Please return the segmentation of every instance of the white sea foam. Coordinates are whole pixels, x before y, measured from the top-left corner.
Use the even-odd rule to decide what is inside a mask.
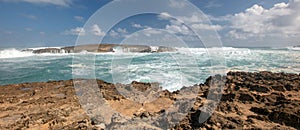
[[[14,48],[10,49],[7,49],[0,51],[0,58],[11,58],[26,57],[35,55],[44,56],[57,56],[76,55],[92,54],[95,55],[106,55],[125,56],[133,56],[131,55],[138,56],[144,56],[149,54],[147,53],[123,53],[123,51],[117,50],[114,51],[116,52],[99,53],[95,53],[91,52],[83,51],[80,53],[47,53],[37,54],[33,54],[32,51],[41,49],[50,48],[55,48],[59,49],[62,47],[38,47],[36,48],[28,48],[28,49],[24,51],[18,50]],[[209,54],[208,52],[212,53],[211,52],[230,55],[246,55],[250,53],[251,53],[249,49],[245,48],[239,48],[226,47],[222,48],[176,48],[179,53],[187,55],[194,55],[194,54],[198,55],[202,55]],[[155,47],[152,48],[155,50]]]
[[[83,64],[72,64],[67,66],[70,66],[68,67],[75,68],[87,68],[87,66]]]
[[[61,49],[63,47],[37,47],[35,48],[29,48],[27,49],[34,50],[38,50],[42,49],[51,48]]]
[[[300,47],[288,47],[289,50],[300,51]]]
[[[152,52],[154,52],[158,51],[159,47],[157,46],[150,46]]]
[[[212,48],[176,48],[178,52],[183,53],[200,54],[212,52],[217,52],[227,54],[244,54],[244,53],[248,54],[250,53],[250,49],[246,48],[241,48],[225,47],[220,48],[214,47]]]
[[[35,55],[31,52],[25,52],[25,51],[23,52],[18,50],[14,48],[10,48],[12,49],[8,49],[2,50],[0,52],[0,58],[14,58],[25,57],[32,56]]]
[[[48,48],[46,47],[41,47],[39,48],[30,48],[22,50],[17,49],[13,48],[8,49],[0,50],[0,59],[17,58],[27,57],[34,56],[61,56],[74,55],[74,53],[47,53],[35,54],[31,51],[40,49],[44,48]],[[53,48],[60,48],[58,47],[50,47]],[[80,54],[87,54],[85,53],[77,53]]]

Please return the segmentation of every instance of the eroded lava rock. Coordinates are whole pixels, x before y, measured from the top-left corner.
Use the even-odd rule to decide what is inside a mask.
[[[198,91],[195,99],[191,107],[181,120],[176,124],[166,123],[174,127],[171,129],[300,129],[300,97],[299,93],[300,85],[300,78],[299,74],[293,74],[262,72],[251,73],[245,72],[230,72],[225,76],[214,76],[207,79],[206,83],[189,87],[185,87],[180,90],[173,92],[165,91],[160,91],[155,100],[143,103],[135,102],[127,99],[119,93],[114,84],[108,83],[101,80],[97,80],[97,87],[104,98],[105,102],[109,104],[112,109],[122,114],[116,113],[112,114],[109,120],[98,116],[91,117],[85,110],[83,105],[79,103],[80,92],[74,89],[74,80],[45,82],[37,83],[28,83],[0,86],[0,129],[108,129],[121,128],[126,129],[130,128],[153,129],[166,128],[161,124],[165,123],[160,116],[167,113],[169,107],[176,106],[177,102],[187,98],[182,95],[191,95],[190,92],[194,91]],[[201,112],[208,112],[201,107],[206,103],[211,101],[207,97],[209,91],[216,97],[222,95],[222,97],[211,117],[203,123],[199,123],[199,116]],[[137,92],[145,92],[150,89],[149,84],[145,83],[132,82],[130,89],[136,89]],[[151,125],[141,122],[146,120],[153,121]],[[179,118],[175,115],[170,118],[170,122]],[[92,82],[89,80],[76,80],[87,83]],[[180,108],[177,113],[183,112],[185,108]],[[124,85],[125,90],[128,87]]]

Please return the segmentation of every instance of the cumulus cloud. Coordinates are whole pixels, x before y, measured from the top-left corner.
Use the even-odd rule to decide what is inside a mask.
[[[247,9],[243,12],[228,16],[227,15],[227,19],[230,23],[230,27],[231,29],[228,34],[230,37],[238,39],[245,39],[253,37],[279,36],[283,36],[287,37],[300,35],[300,24],[299,26],[300,20],[300,0],[292,0],[287,3],[279,3],[275,4],[272,8],[268,9],[256,4],[251,7]]]
[[[117,31],[122,34],[124,34],[128,33],[126,29],[125,28],[121,29],[123,28],[118,28]]]
[[[93,34],[93,35],[100,36],[105,36],[105,32],[102,31],[100,27],[96,24],[94,24],[91,28],[91,30]]]
[[[65,6],[67,7],[71,5],[72,4],[72,0],[2,0],[0,1],[9,2],[25,2],[35,4],[47,4],[61,6]]]
[[[243,40],[251,38],[255,38],[260,39],[273,37],[290,38],[295,38],[300,37],[300,0],[291,0],[288,2],[283,2],[275,4],[270,8],[266,8],[258,4],[254,4],[252,7],[248,8],[241,12],[224,16],[220,16],[216,17],[208,15],[206,16],[215,24],[210,24],[205,17],[201,17],[197,15],[189,14],[182,16],[173,16],[166,12],[164,12],[158,15],[158,20],[169,20],[170,24],[169,24],[163,28],[171,32],[180,33],[186,35],[192,35],[189,30],[184,24],[178,24],[182,22],[187,25],[191,25],[191,28],[199,30],[215,30],[221,32],[222,37],[232,38],[238,40]],[[212,1],[210,7],[212,7],[214,3]]]
[[[144,28],[139,24],[133,24],[132,27],[137,28]]]
[[[177,33],[187,35],[187,34],[191,33],[189,29],[189,28],[182,24],[180,25],[176,24],[172,24],[170,25],[166,25],[166,28],[165,28],[168,32],[173,33]]]
[[[158,17],[159,20],[169,20],[170,24],[169,24],[165,26],[165,30],[166,30],[171,33],[175,33],[185,35],[195,35],[192,31],[187,25],[190,25],[190,28],[195,29],[194,31],[199,30],[214,30],[219,31],[223,29],[224,27],[220,25],[216,25],[210,24],[207,22],[207,18],[202,17],[193,14],[189,16],[172,16],[168,13],[164,12],[158,15]],[[178,19],[175,19],[176,18]]]
[[[85,29],[81,27],[77,27],[69,30],[65,30],[62,34],[67,35],[85,35]]]
[[[165,26],[165,30],[170,33],[174,33],[187,34],[189,33],[189,29],[181,22],[173,18],[174,17],[169,14],[169,13],[165,12],[163,12],[159,14],[158,17],[159,20],[167,20],[171,23]]]
[[[115,38],[126,37],[128,36],[128,32],[127,32],[126,28],[118,28],[114,30],[111,30],[109,33],[110,36]]]
[[[117,31],[111,30],[109,34],[110,36],[115,38],[119,36],[119,33],[115,32]]]
[[[162,31],[158,30],[159,29],[154,29],[150,27],[145,29],[144,29],[143,33],[145,33],[143,34],[149,37],[153,35],[162,34]]]
[[[62,33],[60,34],[67,35],[77,35],[81,36],[88,35],[101,36],[105,36],[105,32],[103,31],[102,30],[97,24],[95,24],[89,27],[84,28],[82,27],[78,27],[67,30],[66,30]]]
[[[134,28],[139,29],[143,29],[152,28],[148,26],[135,23],[133,23],[132,26]]]

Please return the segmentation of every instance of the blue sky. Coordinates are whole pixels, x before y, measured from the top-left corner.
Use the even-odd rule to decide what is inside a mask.
[[[104,37],[102,42],[109,43],[120,43],[121,41],[134,42],[134,37],[137,37],[137,31],[143,32],[146,36],[141,36],[137,41],[144,41],[149,34],[158,34],[156,35],[151,35],[152,40],[162,38],[162,34],[154,31],[163,30],[167,33],[176,33],[178,37],[190,40],[184,40],[189,46],[196,47],[199,41],[196,37],[194,33],[190,33],[192,29],[203,30],[209,32],[216,31],[224,46],[283,46],[300,45],[299,41],[300,37],[300,0],[261,0],[233,1],[211,0],[188,0],[203,12],[210,20],[211,24],[205,23],[201,23],[201,15],[192,15],[192,10],[186,10],[184,6],[184,0],[166,0],[171,4],[165,4],[157,3],[157,8],[161,8],[172,5],[171,13],[182,9],[187,15],[172,14],[167,11],[159,14],[153,14],[149,13],[131,16],[116,24],[107,32],[103,31],[106,27],[100,26],[100,24],[88,22],[89,19],[93,19],[96,15],[92,15],[98,10],[105,6],[104,5],[114,3],[108,0],[89,0],[85,1],[81,0],[0,0],[0,47],[26,47],[49,46],[67,46],[74,45],[78,36],[87,36],[91,30],[93,36]],[[127,4],[128,6],[120,6],[113,8],[109,12],[105,12],[107,17],[99,17],[98,20],[104,23],[114,16],[119,14],[125,8],[131,8],[129,1],[133,2],[138,0],[118,0],[114,2],[122,1],[122,5]],[[173,37],[167,45],[175,44],[176,38],[172,42]],[[98,42],[91,40],[84,41],[88,44]],[[182,21],[186,27],[175,21]],[[140,3],[141,8],[146,5]],[[159,44],[159,39],[155,42]]]

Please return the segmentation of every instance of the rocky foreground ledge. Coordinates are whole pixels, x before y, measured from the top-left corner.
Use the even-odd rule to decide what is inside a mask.
[[[117,52],[115,51],[123,52],[127,52],[144,53],[163,52],[172,52],[176,50],[175,48],[163,46],[157,46],[137,45],[130,45],[112,44],[86,44],[88,45],[83,45],[73,46],[58,48],[54,48],[48,47],[50,48],[36,49],[38,50],[28,49],[22,51],[31,51],[36,54],[47,53],[71,53],[90,52],[98,53],[109,52]]]
[[[118,93],[114,84],[107,83],[100,80],[96,81],[105,101],[113,108],[128,118],[124,118],[120,115],[115,116],[110,121],[111,125],[106,125],[100,122],[105,122],[105,119],[101,120],[88,116],[86,112],[79,102],[78,95],[73,86],[75,81],[71,80],[63,81],[56,81],[37,83],[29,83],[0,86],[0,129],[119,129],[128,129],[133,127],[143,129],[159,129],[154,125],[159,126],[160,121],[154,123],[153,126],[132,122],[126,125],[127,120],[140,119],[144,120],[153,119],[157,116],[165,113],[166,109],[175,102],[182,99],[181,95],[189,95],[187,90],[197,89],[198,93],[196,98],[188,112],[180,122],[174,125],[172,129],[269,129],[300,129],[300,76],[297,74],[291,74],[264,72],[253,73],[243,72],[229,72],[226,77],[219,76],[209,77],[204,84],[196,85],[189,87],[185,87],[180,90],[175,92],[161,91],[156,99],[152,102],[143,104],[131,101]],[[207,96],[209,88],[215,89],[220,81],[225,81],[224,87],[221,100],[212,116],[205,122],[201,124],[198,121],[199,113],[204,112],[198,109],[208,101]],[[133,87],[138,91],[144,92],[148,90],[152,84],[146,83],[132,82],[129,86]],[[89,80],[79,80],[89,84]],[[217,95],[221,94],[216,91],[212,91]],[[169,121],[175,120],[175,117]]]

